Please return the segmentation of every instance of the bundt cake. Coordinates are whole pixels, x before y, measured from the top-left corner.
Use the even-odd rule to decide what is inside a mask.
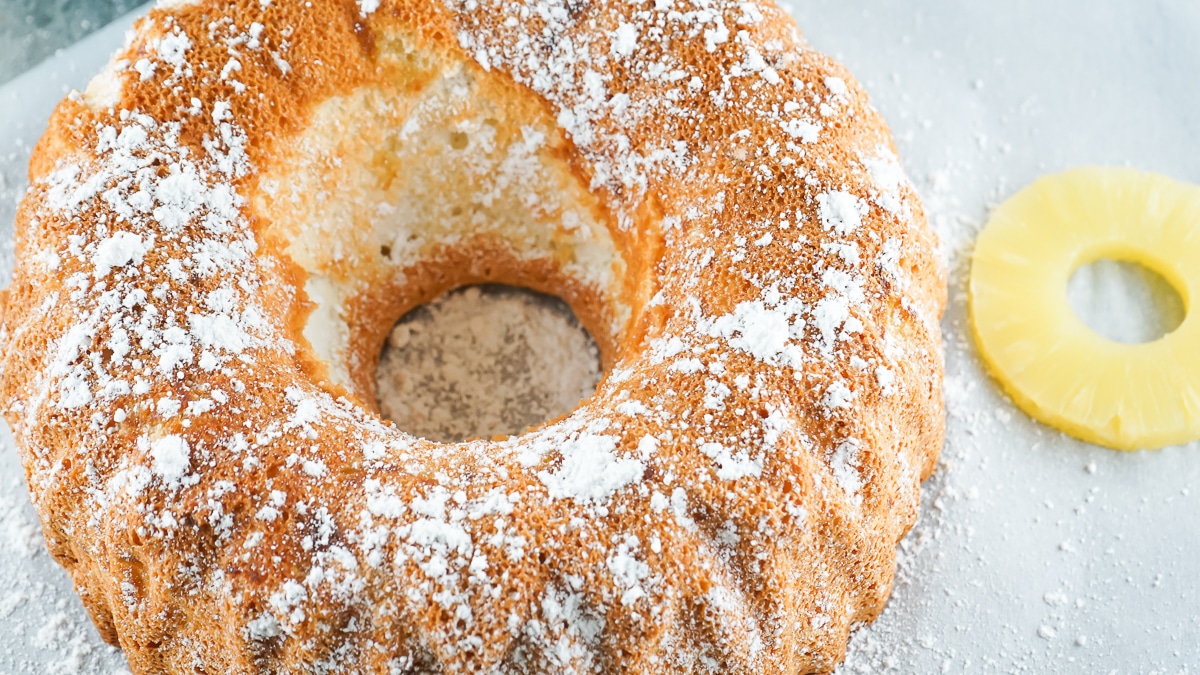
[[[831,670],[843,655],[850,627],[878,616],[890,592],[896,545],[916,520],[920,481],[933,470],[943,434],[939,319],[946,289],[934,239],[883,122],[846,70],[804,44],[792,19],[769,1],[383,0],[160,0],[89,88],[62,101],[35,151],[16,227],[16,268],[0,321],[0,392],[51,552],[68,572],[102,636],[123,649],[135,673],[794,673]],[[373,377],[381,346],[399,316],[453,288],[485,281],[527,287],[564,298],[596,338],[606,370],[599,388],[572,413],[517,436],[441,444],[409,435],[379,417]]]

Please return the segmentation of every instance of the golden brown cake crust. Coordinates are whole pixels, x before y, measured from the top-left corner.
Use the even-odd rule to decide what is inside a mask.
[[[17,214],[16,268],[0,326],[0,392],[52,554],[68,571],[102,635],[124,650],[134,672],[783,673],[828,671],[841,659],[851,625],[877,617],[890,593],[896,544],[916,520],[920,481],[932,471],[942,440],[940,333],[945,278],[920,203],[899,166],[885,126],[851,76],[803,43],[791,20],[770,2],[654,3],[358,0],[173,1],[153,10],[96,84],[60,104],[32,158],[30,189]],[[480,100],[498,101],[495,137],[519,139],[525,126],[554,129],[537,147],[583,187],[579,208],[608,227],[621,271],[611,289],[570,273],[551,256],[532,260],[490,236],[444,244],[400,271],[349,255],[340,273],[369,275],[346,309],[352,324],[350,383],[337,385],[302,333],[314,305],[264,176],[284,174],[323,103],[369,90],[401,101],[447,73],[466,79]],[[444,446],[409,436],[374,416],[371,376],[384,334],[402,312],[454,286],[487,280],[529,285],[565,296],[601,343],[609,375],[575,413],[519,437]],[[346,139],[329,154],[329,175],[345,170]]]

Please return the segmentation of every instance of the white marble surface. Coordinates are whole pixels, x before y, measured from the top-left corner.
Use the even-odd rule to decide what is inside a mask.
[[[140,0],[0,0],[0,85],[36,65],[62,47],[69,46],[123,14],[142,4]]]
[[[1200,4],[1193,0],[1012,0],[1001,3],[965,3],[946,0],[790,0],[796,16],[814,44],[841,58],[867,84],[877,106],[891,122],[910,173],[921,188],[954,269],[947,320],[948,441],[940,471],[926,486],[922,521],[904,543],[894,596],[883,617],[853,638],[845,672],[1189,673],[1200,656],[1200,445],[1124,455],[1080,443],[1032,422],[1009,403],[980,369],[966,325],[963,281],[970,244],[989,207],[1042,174],[1086,163],[1127,164],[1200,183],[1200,86]],[[119,654],[102,645],[63,574],[45,554],[15,453],[6,438],[0,450],[0,673],[117,673],[125,668]],[[23,188],[25,162],[50,110],[68,86],[82,87],[121,39],[123,25],[107,28],[0,89],[0,275],[10,268],[13,202]],[[1122,321],[1096,302],[1097,321]]]

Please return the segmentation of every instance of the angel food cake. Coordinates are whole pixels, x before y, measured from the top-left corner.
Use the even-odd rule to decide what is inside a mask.
[[[803,43],[793,21],[771,2],[652,3],[243,1],[175,1],[154,8],[91,87],[61,103],[31,161],[31,188],[18,211],[16,272],[2,304],[0,392],[51,552],[68,572],[102,636],[123,649],[134,672],[509,673],[786,673],[830,671],[842,657],[850,627],[878,616],[890,592],[896,544],[916,520],[920,481],[932,471],[943,436],[939,318],[945,301],[944,275],[920,203],[904,175],[885,126],[849,73]],[[379,417],[374,375],[382,344],[400,316],[456,287],[485,282],[521,286],[563,297],[596,339],[606,371],[597,391],[566,416],[514,437],[441,444],[411,435]]]

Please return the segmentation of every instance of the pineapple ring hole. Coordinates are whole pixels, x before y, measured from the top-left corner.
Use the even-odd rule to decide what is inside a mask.
[[[1186,308],[1180,292],[1168,279],[1154,270],[1137,262],[1110,258],[1103,258],[1081,266],[1071,275],[1067,289],[1068,301],[1073,311],[1091,330],[1112,341],[1125,344],[1140,344],[1154,342],[1174,332],[1186,319]]]

